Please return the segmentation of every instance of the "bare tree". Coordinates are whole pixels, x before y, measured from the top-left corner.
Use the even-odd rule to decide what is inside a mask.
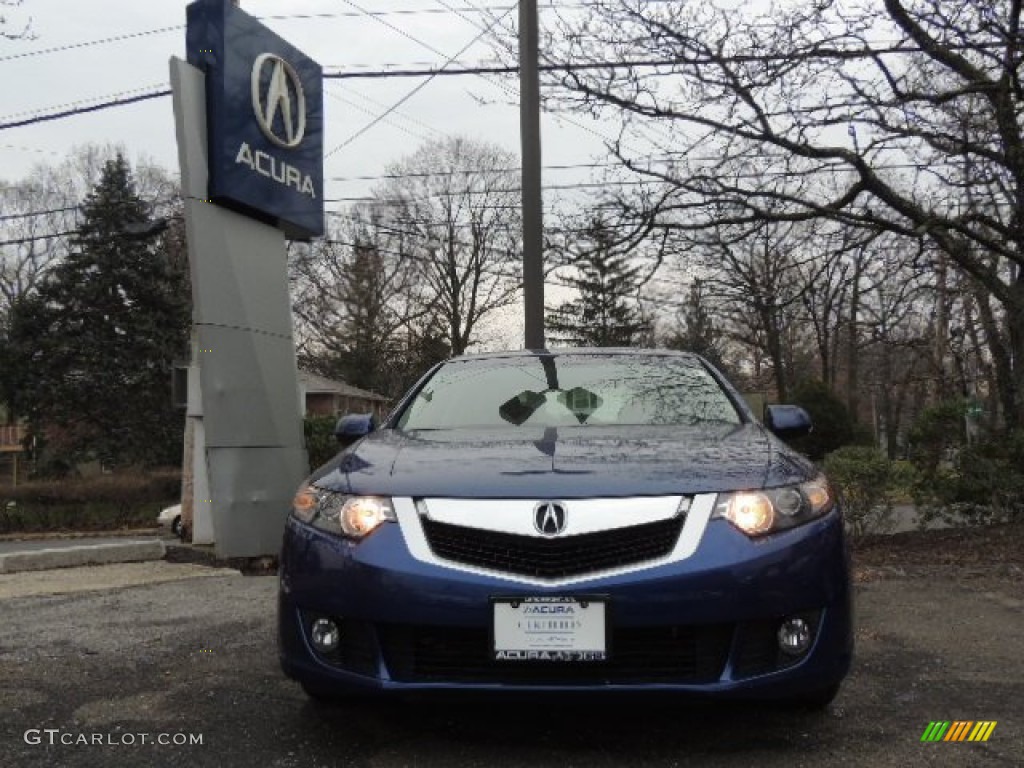
[[[812,228],[802,223],[765,223],[755,225],[724,225],[703,233],[691,232],[686,239],[692,244],[687,250],[690,259],[699,254],[708,298],[714,300],[722,325],[722,331],[735,342],[755,353],[754,361],[767,360],[777,395],[785,402],[795,379],[807,377],[804,365],[798,365],[798,359],[807,357],[800,353],[810,340],[797,321],[803,318],[805,296],[809,291],[818,290],[818,280],[823,268],[819,260]]]
[[[548,46],[553,62],[571,62],[562,75],[578,102],[599,113],[615,113],[623,118],[623,134],[615,149],[625,164],[648,179],[653,191],[634,212],[669,226],[690,229],[775,220],[830,219],[847,226],[880,229],[909,240],[931,242],[993,302],[993,325],[988,335],[1006,424],[1024,427],[1024,137],[1019,69],[1024,51],[1020,2],[994,4],[980,0],[946,3],[935,0],[874,0],[856,8],[832,3],[777,2],[758,14],[748,6],[596,0],[585,19],[567,15]]]
[[[77,215],[77,199],[69,197],[67,188],[60,181],[59,176],[39,169],[27,181],[0,187],[0,207],[4,212],[0,225],[0,327],[16,301],[33,291],[48,268],[67,253],[67,235],[75,230]]]
[[[432,141],[388,169],[392,178],[374,192],[384,213],[382,226],[389,226],[393,234],[406,237],[425,300],[443,328],[452,354],[462,354],[473,343],[481,320],[518,300],[521,280],[520,219],[520,195],[517,157],[494,145],[459,137]]]
[[[866,333],[862,343],[866,360],[864,389],[870,392],[874,417],[874,427],[890,457],[897,455],[901,434],[905,434],[911,420],[924,404],[914,394],[921,391],[925,381],[934,381],[934,374],[929,369],[933,360],[933,339],[935,306],[934,275],[915,267],[898,246],[877,249],[866,271],[860,307],[860,328]]]

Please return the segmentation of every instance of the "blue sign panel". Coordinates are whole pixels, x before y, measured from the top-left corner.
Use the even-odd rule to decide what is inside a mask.
[[[206,73],[210,182],[210,200],[279,226],[291,238],[306,239],[323,235],[323,114],[322,67],[227,0],[198,0],[187,7],[187,59]]]

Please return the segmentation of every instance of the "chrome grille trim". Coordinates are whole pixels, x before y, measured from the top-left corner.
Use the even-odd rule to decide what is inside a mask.
[[[667,556],[616,568],[592,572],[565,578],[549,579],[536,578],[447,560],[436,556],[431,549],[424,532],[417,505],[412,498],[398,496],[392,500],[403,536],[410,553],[416,560],[442,568],[494,578],[509,582],[547,587],[575,585],[598,579],[633,573],[681,561],[693,555],[699,545],[714,508],[717,494],[712,493],[693,496],[683,527],[675,546]],[[572,505],[586,500],[569,500],[565,503]],[[614,504],[614,498],[595,501]],[[677,505],[682,497],[661,497],[675,500]],[[528,500],[527,504],[535,504],[537,500]]]

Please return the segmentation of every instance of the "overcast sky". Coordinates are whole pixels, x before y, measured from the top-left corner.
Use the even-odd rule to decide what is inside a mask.
[[[30,19],[34,40],[0,41],[0,123],[118,94],[167,87],[169,56],[184,57],[186,1],[178,0],[26,0],[21,7],[6,12],[13,27]],[[321,63],[328,72],[438,66],[477,37],[493,16],[472,9],[487,8],[500,17],[514,2],[496,0],[243,0],[241,8],[256,16],[315,16],[311,18],[267,19],[266,24]],[[519,152],[518,89],[515,77],[437,77],[386,120],[329,157],[325,166],[328,199],[365,195],[373,182],[339,180],[383,173],[387,164],[414,150],[424,139],[454,132],[487,139]],[[178,168],[170,97],[0,132],[0,179],[11,183],[26,175],[36,161],[57,163],[77,142],[122,143],[133,160],[146,155],[175,173]],[[421,82],[415,78],[326,82],[326,147],[331,150],[353,135]],[[570,165],[606,159],[601,140],[592,131],[611,136],[614,129],[574,115],[571,119],[589,130],[546,115],[543,121],[544,165]],[[476,43],[458,59],[467,66],[494,59],[492,44],[485,39]],[[548,171],[544,183],[563,184],[586,179],[587,171]],[[504,19],[514,22],[518,14],[513,8]],[[96,42],[134,34],[130,39]],[[383,15],[366,16],[359,9]]]
[[[0,124],[108,100],[112,97],[168,88],[170,56],[185,57],[185,0],[25,0],[21,6],[4,9],[10,32],[31,21],[31,39],[0,40]],[[387,165],[414,151],[425,140],[453,133],[489,140],[519,155],[518,77],[514,76],[467,76],[435,78],[393,114],[340,149],[330,153],[422,83],[421,79],[328,80],[325,84],[325,198],[331,199],[367,196],[377,181],[355,178],[385,174]],[[496,64],[494,42],[480,31],[499,16],[503,24],[518,24],[513,0],[242,0],[241,7],[322,64],[326,72],[437,67],[477,39],[451,66]],[[171,98],[164,98],[0,131],[0,182],[15,183],[29,174],[36,163],[59,164],[79,143],[121,144],[133,162],[149,159],[177,176],[178,166]],[[584,115],[542,116],[544,166],[564,166],[608,161],[603,141],[613,139],[617,126],[600,124]],[[484,326],[483,346],[518,346],[522,310],[512,309]],[[545,169],[543,184],[561,186],[594,180],[590,169]],[[581,191],[545,192],[545,207],[575,210]],[[539,0],[541,26],[554,23],[550,0]],[[549,306],[567,297],[564,287],[548,286]],[[327,203],[328,210],[341,210],[347,203]],[[559,1],[562,12],[577,4]]]

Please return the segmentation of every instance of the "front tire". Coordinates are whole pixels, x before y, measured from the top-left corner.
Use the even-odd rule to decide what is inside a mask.
[[[797,711],[810,712],[820,712],[825,710],[832,702],[840,690],[840,684],[836,683],[831,685],[787,700],[786,703],[793,709]]]
[[[333,692],[301,681],[300,685],[313,706],[320,708],[330,708],[347,703],[351,703],[357,701],[360,697],[356,694]]]

